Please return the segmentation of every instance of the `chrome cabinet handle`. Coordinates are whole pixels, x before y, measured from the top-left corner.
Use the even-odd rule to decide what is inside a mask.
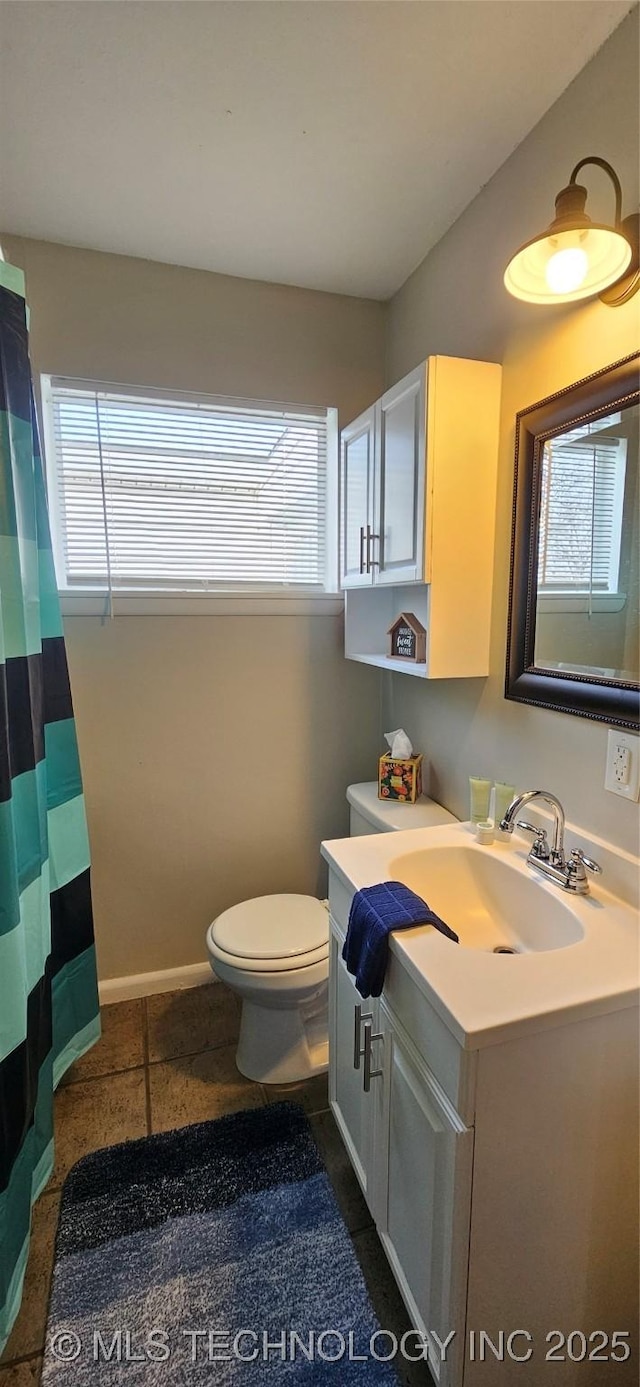
[[[371,1022],[367,1021],[364,1026],[364,1066],[363,1091],[366,1093],[370,1092],[372,1078],[379,1077],[383,1074],[382,1069],[372,1069],[372,1046],[374,1041],[383,1039],[382,1033],[372,1033]]]
[[[367,544],[367,551],[366,570],[367,574],[371,573],[373,567],[379,566],[379,562],[371,557],[371,542],[381,539],[379,535],[374,533],[369,525],[367,525],[367,534],[366,538]]]
[[[372,1021],[372,1013],[363,1014],[361,1005],[357,1004],[354,1008],[354,1037],[353,1066],[355,1070],[360,1070],[360,1059],[364,1054],[364,1050],[361,1046],[361,1028],[362,1022]]]
[[[364,548],[365,540],[365,531],[364,526],[360,526],[360,552],[359,571],[361,575],[364,573],[365,569]],[[367,526],[367,531],[370,529]],[[369,570],[367,567],[367,573]]]

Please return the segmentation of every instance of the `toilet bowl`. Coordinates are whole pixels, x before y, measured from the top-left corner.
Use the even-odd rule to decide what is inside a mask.
[[[249,1078],[268,1083],[290,1083],[325,1071],[328,1063],[327,1014],[329,919],[327,906],[313,897],[293,893],[255,898],[230,908],[210,924],[206,939],[212,971],[242,998],[242,1015],[236,1062],[240,1071]]]
[[[212,972],[242,998],[242,1011],[236,1063],[241,1073],[255,1081],[277,1084],[296,1082],[326,1071],[328,1063],[329,914],[325,903],[304,894],[275,894],[244,901],[223,912],[210,925],[205,938]],[[420,827],[453,821],[451,813],[425,797],[412,807],[378,800],[376,782],[351,786],[348,790],[351,835]]]

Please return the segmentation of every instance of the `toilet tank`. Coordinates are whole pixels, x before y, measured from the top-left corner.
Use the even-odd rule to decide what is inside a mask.
[[[427,796],[423,796],[413,805],[379,799],[377,781],[350,785],[347,790],[347,798],[350,808],[350,836],[354,836],[399,830],[423,828],[457,821],[455,816]]]

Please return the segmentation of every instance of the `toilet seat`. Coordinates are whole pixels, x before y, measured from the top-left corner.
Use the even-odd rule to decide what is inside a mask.
[[[207,932],[207,947],[212,973],[242,1001],[241,1021],[236,1056],[237,1068],[248,1078],[264,1084],[293,1084],[328,1070],[329,914],[323,903],[307,895],[263,896],[230,908],[213,921]],[[352,835],[451,821],[453,816],[432,801],[424,800],[417,806],[397,805],[377,800],[377,782],[349,788]]]
[[[259,897],[239,904],[222,913],[209,927],[208,942],[213,955],[237,968],[258,972],[283,972],[308,967],[327,958],[329,949],[329,915],[323,903],[308,895],[282,894]]]

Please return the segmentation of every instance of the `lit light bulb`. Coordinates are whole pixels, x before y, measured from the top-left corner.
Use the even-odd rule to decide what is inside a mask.
[[[575,291],[583,282],[586,277],[589,267],[589,260],[585,251],[579,248],[566,248],[552,255],[545,268],[545,275],[546,281],[551,291],[558,294],[563,294]]]

